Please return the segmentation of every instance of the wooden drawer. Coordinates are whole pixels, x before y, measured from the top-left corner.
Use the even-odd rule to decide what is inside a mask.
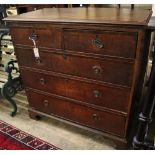
[[[105,59],[95,59],[88,57],[76,56],[67,54],[65,58],[63,54],[56,54],[49,52],[41,51],[40,49],[40,61],[42,61],[38,64],[35,59],[33,52],[31,49],[24,49],[16,48],[16,52],[19,64],[19,65],[24,66],[46,70],[62,73],[81,77],[88,78],[114,84],[126,86],[130,87],[132,83],[132,79],[134,63],[130,63],[128,62]]]
[[[37,47],[45,47],[52,48],[61,49],[61,31],[60,29],[48,28],[45,29],[41,28],[22,28],[16,27],[18,28],[12,28],[11,31],[11,36],[13,37],[13,41],[14,45],[27,45],[32,46],[34,45],[32,41],[28,38],[33,35],[37,35],[37,38],[36,43]]]
[[[44,91],[51,93],[58,94],[64,96],[66,96],[66,80],[63,78],[55,76],[50,76],[50,75],[37,72],[30,71],[26,70],[20,69],[21,74],[25,87],[35,88],[36,89]]]
[[[73,99],[75,100],[84,102],[85,104],[94,105],[95,105],[108,108],[113,109],[120,111],[127,112],[129,107],[129,101],[130,91],[131,90],[114,87],[96,84],[92,83],[84,82],[77,80],[69,79],[62,77],[54,76],[46,74],[35,72],[30,71],[21,69],[22,76],[25,86],[28,87],[44,91]]]
[[[62,100],[46,95],[42,95],[44,94],[34,92],[30,90],[27,91],[30,107],[45,113],[57,116],[74,122],[87,126],[92,128],[109,132],[113,134],[119,135],[119,136],[123,137],[125,133],[125,128],[126,118],[123,116],[111,113],[105,112],[106,111],[97,110],[93,108],[88,108],[87,106],[83,106],[79,104],[75,104],[67,101],[66,100]]]
[[[101,55],[110,56],[122,57],[129,58],[135,58],[136,47],[137,43],[137,33],[129,32],[125,32],[105,31],[92,31],[92,32],[84,30],[82,31],[71,30],[73,29],[69,30],[66,30],[64,33],[64,48],[67,50],[85,52],[92,53]]]

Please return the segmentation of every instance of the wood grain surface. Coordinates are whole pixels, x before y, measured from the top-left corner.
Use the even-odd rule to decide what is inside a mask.
[[[73,22],[80,23],[99,23],[116,24],[120,24],[139,25],[147,25],[152,13],[150,10],[138,9],[130,9],[120,8],[122,9],[114,8],[46,8],[35,11],[34,11],[27,13],[21,14],[16,16],[8,17],[4,20],[11,21],[36,21],[55,22]]]

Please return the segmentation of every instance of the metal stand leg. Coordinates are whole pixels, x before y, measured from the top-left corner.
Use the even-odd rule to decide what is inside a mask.
[[[12,83],[11,85],[8,81],[6,84],[5,83],[1,91],[2,96],[7,100],[8,100],[11,105],[12,105],[13,109],[13,110],[10,114],[12,117],[16,115],[17,110],[17,106],[15,102],[12,98],[16,93],[16,90],[12,87]]]

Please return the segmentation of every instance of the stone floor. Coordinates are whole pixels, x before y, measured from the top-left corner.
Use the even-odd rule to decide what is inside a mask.
[[[114,149],[114,145],[110,140],[106,139],[101,135],[97,134],[91,132],[77,127],[73,127],[73,126],[54,119],[44,118],[43,120],[37,121],[30,119],[28,115],[27,108],[27,103],[26,98],[19,95],[16,99],[16,101],[18,105],[18,112],[16,116],[12,118],[9,115],[11,108],[9,105],[5,100],[0,99],[0,119],[24,131],[35,136],[55,145],[55,146],[59,147],[64,150],[99,150]]]

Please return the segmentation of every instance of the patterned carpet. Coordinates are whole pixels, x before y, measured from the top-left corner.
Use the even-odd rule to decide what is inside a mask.
[[[59,148],[42,140],[35,137],[16,128],[0,120],[0,150],[58,150]]]

